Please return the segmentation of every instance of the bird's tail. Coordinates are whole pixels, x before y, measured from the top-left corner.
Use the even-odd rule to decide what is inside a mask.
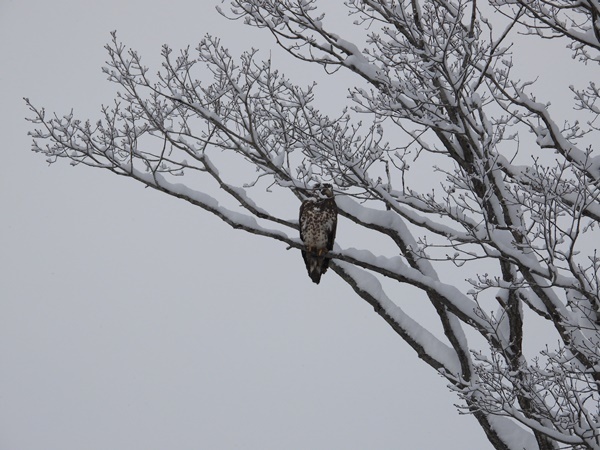
[[[305,260],[306,266],[309,276],[314,283],[319,284],[321,277],[326,271],[329,265],[330,258],[326,258],[322,256],[318,256],[312,253],[308,253],[310,254],[303,255]]]
[[[309,276],[314,283],[319,284],[320,282],[321,277],[322,273],[316,257],[311,263],[311,267],[309,270]]]

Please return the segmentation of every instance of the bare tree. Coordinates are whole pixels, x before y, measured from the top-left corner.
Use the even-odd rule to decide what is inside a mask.
[[[600,448],[600,333],[599,260],[595,247],[600,219],[600,159],[594,155],[599,89],[592,81],[583,89],[572,87],[575,110],[582,120],[561,125],[552,117],[547,101],[534,98],[534,83],[517,79],[510,52],[515,35],[521,32],[530,44],[552,38],[573,51],[573,71],[581,64],[596,65],[600,60],[600,4],[595,0],[491,0],[483,5],[475,0],[347,0],[345,6],[357,25],[354,40],[364,42],[364,49],[334,33],[314,0],[233,0],[225,16],[271,32],[278,45],[300,60],[321,65],[327,73],[343,70],[357,76],[355,88],[350,89],[349,106],[334,119],[320,112],[314,101],[315,86],[299,88],[251,50],[235,60],[216,38],[206,37],[193,52],[188,47],[176,55],[165,45],[162,68],[154,77],[136,52],[125,48],[113,33],[106,75],[121,88],[114,105],[102,109],[103,119],[96,123],[50,114],[28,102],[35,126],[33,149],[53,160],[67,157],[72,163],[107,169],[205,209],[233,227],[280,241],[291,248],[302,249],[297,221],[277,212],[276,195],[292,195],[301,200],[315,181],[334,184],[338,208],[346,223],[388,240],[389,254],[377,255],[368,249],[334,247],[331,268],[394,329],[428,365],[441,374],[461,399],[460,410],[475,417],[495,449]],[[442,334],[425,328],[402,310],[402,299],[389,290],[390,281],[416,287],[435,310]],[[529,355],[524,348],[528,338],[543,333],[549,346]],[[233,160],[248,169],[244,181],[226,174]],[[524,329],[524,316],[533,317],[536,328]]]

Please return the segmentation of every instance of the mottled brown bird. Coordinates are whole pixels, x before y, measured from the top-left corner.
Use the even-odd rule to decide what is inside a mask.
[[[334,197],[333,189],[331,184],[318,184],[312,191],[312,195],[301,204],[299,218],[300,236],[307,250],[302,250],[302,254],[309,276],[314,283],[319,284],[321,277],[326,271],[329,266],[330,258],[324,257],[333,247],[337,224],[337,208]]]

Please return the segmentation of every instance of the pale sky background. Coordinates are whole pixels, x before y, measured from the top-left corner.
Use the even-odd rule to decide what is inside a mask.
[[[491,449],[474,419],[456,414],[457,398],[446,389],[444,380],[416,357],[408,346],[333,273],[327,273],[318,287],[309,281],[299,251],[286,251],[284,245],[231,229],[200,209],[107,172],[69,165],[66,160],[48,167],[43,155],[31,153],[24,95],[50,112],[65,114],[73,107],[78,118],[97,117],[101,103],[111,103],[115,89],[101,72],[110,31],[116,29],[122,42],[140,51],[148,65],[156,68],[161,44],[194,47],[207,32],[218,36],[236,53],[253,45],[266,52],[275,46],[269,35],[219,17],[214,8],[220,1],[159,1],[0,0],[0,127],[3,136],[0,175],[0,450],[265,449]],[[395,296],[411,295],[398,289]]]

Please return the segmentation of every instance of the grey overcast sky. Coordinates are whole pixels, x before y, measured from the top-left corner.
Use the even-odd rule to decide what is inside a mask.
[[[318,287],[308,280],[299,252],[286,250],[281,244],[233,230],[197,208],[112,174],[60,162],[49,167],[44,157],[31,152],[24,95],[50,112],[96,118],[101,104],[110,103],[115,91],[101,72],[110,30],[118,30],[120,40],[141,52],[147,64],[155,68],[163,42],[177,48],[198,43],[205,33],[217,35],[236,52],[254,45],[266,56],[274,45],[268,35],[222,18],[213,9],[220,1],[159,1],[0,0],[0,127],[3,136],[0,175],[0,450],[265,449],[482,449],[490,447],[473,418],[458,415],[444,381],[416,357],[376,314],[330,272]]]

